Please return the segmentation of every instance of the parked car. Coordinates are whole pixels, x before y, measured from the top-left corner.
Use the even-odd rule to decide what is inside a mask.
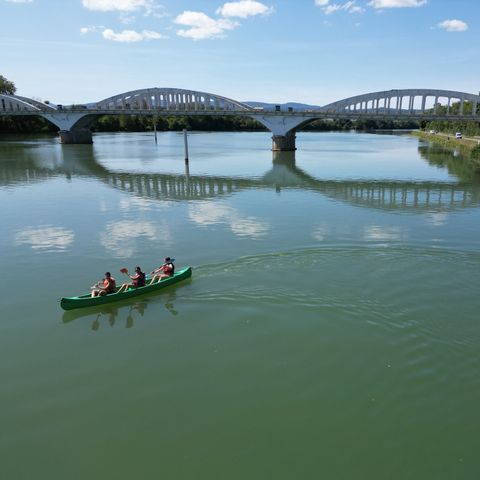
[[[462,139],[462,133],[460,132],[456,132],[455,137],[457,139]]]

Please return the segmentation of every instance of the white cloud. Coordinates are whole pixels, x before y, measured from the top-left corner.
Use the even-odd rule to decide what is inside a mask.
[[[427,223],[433,226],[444,226],[447,222],[448,218],[448,214],[445,212],[441,212],[433,213],[433,212],[426,215],[426,219]]]
[[[160,225],[155,224],[151,222],[137,222],[129,220],[122,220],[107,224],[105,229],[100,236],[100,242],[102,246],[112,254],[116,256],[125,258],[133,256],[137,249],[137,241],[142,237],[166,247],[172,246],[172,236],[166,222]]]
[[[119,16],[119,22],[125,25],[130,24],[136,21],[136,17],[127,12],[121,12]]]
[[[230,227],[233,233],[239,237],[243,237],[258,238],[263,236],[267,233],[269,229],[268,225],[264,224],[257,220],[253,217],[248,217],[244,218],[239,218],[235,221],[231,222]]]
[[[330,4],[332,5],[327,5],[324,9],[324,13],[327,15],[329,15],[339,10],[340,10],[341,6],[340,4]]]
[[[29,245],[33,250],[54,251],[64,250],[74,242],[74,235],[73,231],[60,227],[55,227],[48,225],[44,226],[27,228],[19,232],[15,235],[15,245]]]
[[[365,227],[364,232],[364,239],[374,241],[386,241],[384,242],[393,241],[399,241],[406,237],[406,236],[399,227],[385,227],[373,225]]]
[[[223,37],[225,30],[231,30],[240,25],[238,23],[227,19],[214,19],[201,12],[185,11],[176,17],[175,22],[177,24],[189,27],[188,29],[181,29],[177,31],[177,35],[195,40],[199,40]]]
[[[457,19],[449,19],[451,20],[446,20],[438,24],[438,27],[450,32],[461,32],[465,31],[469,28],[468,27],[467,23]]]
[[[107,27],[101,25],[95,26],[89,25],[91,26],[81,27],[80,29],[80,33],[83,35],[94,32],[98,32],[103,30]]]
[[[312,235],[315,240],[320,241],[324,241],[327,236],[331,234],[331,230],[330,226],[326,224],[322,224],[313,230]]]
[[[149,40],[153,40],[166,38],[166,37],[158,32],[154,31],[147,30],[143,30],[142,33],[144,39]]]
[[[243,216],[237,211],[231,207],[209,202],[203,203],[197,203],[189,207],[189,218],[198,225],[206,227],[216,224],[225,224],[229,226],[231,231],[237,236],[242,237],[248,237],[253,239],[260,238],[269,232],[269,225],[251,216]]]
[[[329,2],[329,0],[315,0],[315,5],[318,6],[324,6],[328,4]]]
[[[129,12],[141,9],[149,10],[154,6],[154,2],[151,0],[82,0],[83,6],[88,9],[98,11],[116,11]]]
[[[427,0],[372,0],[367,4],[370,6],[377,9],[390,8],[398,8],[417,7],[424,6],[427,2]]]
[[[217,9],[216,13],[224,17],[231,17],[246,18],[250,16],[261,15],[268,15],[272,13],[274,8],[268,7],[264,4],[254,0],[241,0],[234,2],[227,2],[221,7]]]
[[[152,209],[153,204],[151,200],[139,197],[129,197],[131,196],[120,199],[119,206],[120,209],[125,211],[136,210],[147,211]]]
[[[350,13],[362,13],[366,10],[356,4],[355,0],[350,0],[343,4],[327,4],[323,8],[324,14],[329,15],[338,11],[344,11]]]
[[[159,39],[166,38],[165,36],[159,33],[154,31],[144,30],[142,32],[138,32],[133,30],[124,30],[120,32],[116,33],[111,29],[105,29],[102,33],[103,37],[108,40],[119,42],[130,43],[146,40]]]

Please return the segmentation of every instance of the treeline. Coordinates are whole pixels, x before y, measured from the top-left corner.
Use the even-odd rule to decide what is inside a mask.
[[[423,129],[428,131],[430,130],[434,130],[439,132],[455,134],[455,132],[461,132],[465,136],[469,137],[476,136],[480,136],[480,122],[452,121],[439,121],[435,120],[426,123]]]
[[[480,135],[480,122],[470,122],[450,120],[447,121],[436,120],[430,121],[421,126],[423,130],[434,130],[439,132],[455,134],[456,132],[460,132],[465,136],[476,136]],[[433,113],[436,109],[436,114],[443,115],[459,115],[461,108],[461,102],[453,102],[449,107],[445,105],[437,104],[435,109],[428,110],[429,113]],[[472,113],[473,105],[470,101],[465,101],[463,107],[463,114],[468,115]],[[476,114],[480,116],[480,103],[477,106]]]
[[[32,116],[18,117],[19,116],[11,117],[2,117],[0,119],[0,133],[55,133],[59,130],[56,126],[41,117]]]
[[[95,132],[137,132],[152,131],[155,123],[157,131],[180,131],[184,129],[192,131],[268,131],[261,123],[249,117],[217,116],[184,116],[158,117],[135,115],[105,115],[96,119],[92,125],[91,130]],[[301,128],[305,131],[343,131],[354,130],[369,131],[379,129],[387,130],[400,129],[414,129],[419,128],[419,123],[412,121],[366,120],[351,121],[347,120],[317,120]],[[24,116],[26,117],[0,117],[0,133],[38,133],[57,132],[58,128],[41,117]]]
[[[412,130],[420,127],[418,122],[411,120],[396,121],[383,119],[376,120],[366,119],[361,119],[353,121],[346,119],[337,119],[335,120],[317,120],[308,124],[301,129],[304,131],[347,131],[352,130],[365,131],[384,130],[407,129]]]
[[[103,132],[126,131],[152,131],[156,121],[156,129],[160,131],[180,131],[184,129],[196,131],[268,131],[263,125],[254,119],[247,117],[190,116],[152,117],[129,115],[121,115],[117,116],[104,116],[99,118],[92,127],[93,131]],[[354,122],[347,120],[337,120],[331,121],[317,120],[305,126],[302,130],[308,131],[357,130],[392,129],[412,129],[419,128],[418,122],[410,121],[395,122],[386,120],[375,121],[371,120],[358,120]]]
[[[105,132],[114,132],[125,131],[136,132],[149,131],[153,130],[155,123],[157,131],[180,131],[184,129],[198,131],[262,131],[266,130],[264,126],[258,122],[248,117],[240,117],[194,116],[187,116],[157,117],[134,115],[105,115],[97,119],[92,126],[92,131]]]

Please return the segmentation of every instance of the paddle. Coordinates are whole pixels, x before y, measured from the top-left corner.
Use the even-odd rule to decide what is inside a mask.
[[[92,290],[103,287],[103,281],[101,280],[99,281],[95,284],[90,287],[91,291]]]
[[[120,269],[120,272],[123,273],[127,275],[129,275],[129,272],[127,268],[124,267]]]

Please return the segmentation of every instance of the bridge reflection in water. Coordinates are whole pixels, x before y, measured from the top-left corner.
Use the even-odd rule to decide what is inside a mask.
[[[414,212],[454,210],[480,206],[480,175],[478,170],[468,159],[454,158],[452,154],[436,147],[421,144],[418,151],[430,164],[448,168],[449,173],[458,176],[462,183],[425,181],[421,182],[394,180],[323,180],[314,178],[295,164],[295,152],[273,152],[272,167],[260,178],[248,178],[190,175],[186,164],[185,174],[136,173],[111,171],[96,161],[94,148],[88,144],[70,149],[56,149],[54,155],[46,162],[38,156],[37,149],[21,147],[14,161],[4,161],[0,166],[0,186],[10,186],[41,181],[64,175],[69,178],[75,176],[96,178],[111,187],[140,197],[157,200],[181,201],[186,200],[202,200],[231,195],[242,190],[273,188],[279,191],[283,188],[299,188],[319,193],[335,200],[369,208]]]

